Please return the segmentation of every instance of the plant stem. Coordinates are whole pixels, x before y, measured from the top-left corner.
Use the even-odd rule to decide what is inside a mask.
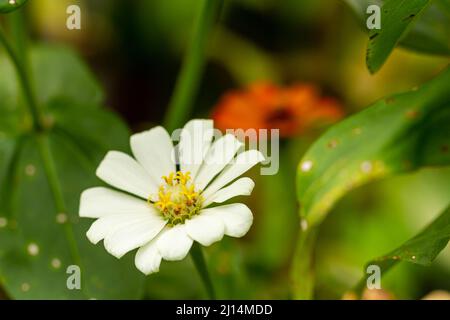
[[[194,242],[190,252],[191,257],[198,272],[205,286],[208,295],[210,299],[216,299],[215,293],[212,281],[209,273],[207,267],[203,252],[201,246],[196,242]]]
[[[65,201],[63,195],[55,164],[50,148],[47,134],[39,134],[37,138],[37,143],[39,150],[43,163],[45,173],[55,202],[55,206],[58,214],[67,214]],[[78,248],[72,226],[68,221],[64,225],[64,229],[72,257],[77,265],[81,266],[81,261],[79,253]]]
[[[44,170],[54,201],[57,213],[58,214],[67,214],[66,205],[63,194],[54,159],[50,148],[48,135],[45,133],[39,133],[36,139],[39,152],[42,159]],[[70,254],[75,264],[82,268],[81,256],[80,256],[76,239],[72,224],[68,221],[63,224],[63,228],[69,248]],[[83,294],[88,298],[90,297],[88,293],[87,288],[84,284],[84,277],[81,278],[83,290]]]
[[[299,300],[310,300],[313,298],[314,288],[314,250],[317,233],[318,232],[317,227],[313,227],[309,228],[307,227],[300,231],[291,271],[291,278],[293,286],[292,290],[293,298]]]
[[[220,11],[222,0],[203,0],[200,11],[196,19],[191,42],[183,60],[182,68],[178,76],[173,94],[169,104],[164,123],[169,132],[181,126],[187,119],[191,111],[194,98],[198,90],[199,83],[202,75],[205,63],[205,53],[208,41],[208,35]]]
[[[6,15],[6,19],[10,34],[9,37],[10,39],[14,39],[14,41],[11,45],[19,60],[29,76],[29,68],[27,56],[28,38],[23,15],[20,11]]]
[[[6,37],[4,31],[0,26],[0,42],[5,48],[7,53],[12,61],[18,75],[19,80],[21,84],[24,94],[33,122],[33,128],[37,131],[42,131],[43,127],[42,125],[40,112],[32,89],[31,83],[28,76],[27,69],[25,60],[25,53],[21,53],[22,58],[18,55]],[[18,41],[21,45],[24,43],[23,39],[19,39]],[[21,34],[21,32],[17,32],[16,35]]]

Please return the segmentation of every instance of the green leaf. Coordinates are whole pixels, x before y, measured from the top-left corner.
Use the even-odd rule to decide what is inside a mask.
[[[447,209],[437,217],[434,221],[418,234],[391,252],[381,257],[375,259],[367,263],[364,274],[368,265],[376,265],[380,267],[381,275],[383,275],[390,269],[398,263],[402,261],[427,266],[431,265],[438,255],[447,245],[450,239],[450,207],[447,207]],[[366,284],[366,277],[365,275],[358,285],[357,291],[360,292]]]
[[[382,24],[381,29],[374,29],[369,31],[369,42],[366,55],[366,61],[369,72],[374,73],[379,70],[410,25],[424,9],[429,2],[429,0],[386,0],[382,8]]]
[[[104,98],[103,93],[98,83],[82,61],[68,49],[64,47],[46,46],[36,46],[30,53],[32,63],[31,68],[32,80],[35,87],[34,89],[39,103],[44,105],[53,100],[60,100],[64,99],[78,103],[85,103],[98,106],[102,103]],[[0,111],[12,111],[21,107],[20,95],[21,90],[18,84],[18,79],[14,68],[6,57],[2,56],[0,63],[0,70],[2,71],[0,79],[0,95],[2,99],[0,106]]]
[[[368,16],[366,13],[367,8],[371,5],[377,5],[381,7],[383,4],[383,0],[343,0],[350,8],[355,15],[362,28],[366,28],[366,20]]]
[[[129,131],[117,116],[99,107],[103,96],[99,86],[80,59],[68,50],[54,47],[38,47],[31,51],[31,64],[37,96],[44,115],[47,130],[42,133],[33,132],[27,115],[23,110],[23,100],[20,96],[21,91],[12,67],[4,56],[0,56],[0,124],[0,220],[0,281],[10,297],[18,299],[132,299],[142,296],[144,285],[143,277],[134,266],[132,254],[119,260],[108,254],[102,247],[92,245],[84,235],[93,221],[78,218],[78,206],[80,194],[86,188],[98,185],[98,180],[93,176],[100,160],[108,150],[128,150]],[[65,271],[69,265],[78,265],[81,270],[82,290],[68,290],[66,283],[69,276]]]
[[[99,105],[103,102],[104,98],[102,90],[90,71],[78,56],[74,55],[69,49],[62,47],[57,48],[53,47],[40,46],[31,52],[31,58],[34,62],[32,68],[33,81],[36,86],[35,90],[38,97],[38,102],[43,104],[55,99],[66,99],[78,103],[86,103],[92,106]]]
[[[0,13],[8,13],[16,10],[25,4],[28,0],[0,0]]]
[[[361,25],[361,27],[369,33],[369,41],[367,53],[367,65],[370,71],[373,73],[380,69],[394,48],[397,44],[409,49],[429,54],[450,55],[450,2],[447,0],[406,0],[402,1],[394,0],[344,0],[354,12]],[[369,16],[366,12],[368,6],[373,4],[381,6],[381,30],[368,30],[366,26],[366,20]]]
[[[414,170],[427,166],[450,165],[450,130],[448,124],[450,120],[450,69],[448,68],[431,81],[412,91],[382,99],[366,109],[334,126],[313,144],[300,163],[297,172],[297,198],[301,206],[300,215],[311,225],[318,224],[326,215],[336,201],[349,191],[371,181]]]

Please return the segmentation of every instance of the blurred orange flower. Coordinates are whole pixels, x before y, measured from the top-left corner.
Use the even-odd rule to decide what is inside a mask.
[[[316,124],[322,122],[335,122],[343,116],[342,108],[336,100],[326,97],[321,97],[319,91],[315,86],[306,84],[296,84],[286,87],[279,87],[271,83],[257,82],[242,90],[233,90],[224,94],[213,110],[212,117],[217,128],[222,130],[231,129],[280,129],[280,137],[290,137],[303,132],[311,128]]]

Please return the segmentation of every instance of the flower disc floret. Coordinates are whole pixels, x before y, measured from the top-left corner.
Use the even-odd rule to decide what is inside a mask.
[[[164,182],[160,185],[157,200],[154,204],[161,213],[164,218],[168,221],[167,226],[172,227],[178,224],[182,224],[187,220],[198,214],[202,206],[203,199],[199,192],[197,192],[193,183],[189,172],[184,173],[180,171],[170,173],[168,176],[163,176],[162,178]]]

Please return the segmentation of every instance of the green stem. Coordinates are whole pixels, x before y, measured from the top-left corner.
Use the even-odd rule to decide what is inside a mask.
[[[37,138],[37,143],[41,157],[42,157],[44,169],[55,203],[56,209],[58,214],[67,214],[65,202],[63,195],[61,186],[58,177],[54,159],[51,152],[47,135],[43,134],[39,134]],[[74,233],[71,224],[67,221],[64,225],[64,229],[70,250],[70,252],[73,258],[75,263],[81,267],[81,261]]]
[[[308,228],[305,225],[300,232],[295,253],[291,271],[292,289],[293,298],[299,300],[310,300],[313,298],[314,288],[314,249],[318,230],[317,227]]]
[[[210,299],[216,299],[215,293],[212,281],[209,273],[207,267],[202,249],[200,245],[196,242],[194,242],[190,252],[191,257],[198,272],[205,286],[208,295]]]
[[[171,131],[181,126],[188,118],[192,108],[193,101],[198,90],[199,83],[202,75],[205,63],[205,54],[207,43],[209,33],[220,11],[222,0],[203,0],[199,14],[196,19],[193,34],[192,40],[183,61],[182,68],[178,77],[172,97],[168,107],[164,123],[167,129]]]
[[[28,107],[32,117],[33,122],[33,126],[36,131],[41,131],[43,128],[41,121],[41,118],[39,110],[32,88],[31,83],[27,75],[27,69],[25,59],[25,55],[26,54],[22,53],[23,59],[18,55],[6,37],[4,31],[0,26],[0,42],[5,48],[7,53],[12,61],[18,75],[19,80],[21,84]],[[23,39],[19,39],[18,41],[21,45],[24,43]],[[20,32],[17,32],[16,35],[20,34]]]
[[[18,59],[21,63],[25,71],[29,76],[29,69],[27,53],[28,43],[28,39],[27,32],[24,19],[22,12],[18,11],[7,15],[6,18],[7,24],[9,27],[9,31],[10,33],[9,38],[14,40],[11,45]]]

